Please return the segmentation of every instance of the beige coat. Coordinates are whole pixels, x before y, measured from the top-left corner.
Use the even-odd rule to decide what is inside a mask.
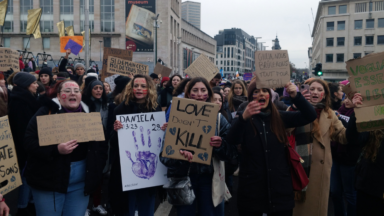
[[[306,201],[296,201],[294,210],[293,211],[293,216],[327,216],[328,204],[330,185],[330,179],[332,163],[331,146],[331,140],[336,141],[342,144],[347,144],[347,141],[345,133],[346,130],[335,114],[331,115],[331,119],[328,118],[328,113],[323,110],[320,116],[319,122],[321,138],[318,134],[314,135],[313,143],[312,160],[310,171],[310,175],[308,187],[306,193]],[[331,125],[331,122],[334,127],[334,133],[332,137],[330,137],[329,129]]]

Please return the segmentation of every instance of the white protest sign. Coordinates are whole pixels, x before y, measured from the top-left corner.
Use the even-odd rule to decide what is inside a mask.
[[[105,78],[105,82],[107,82],[110,86],[111,92],[113,92],[116,86],[115,82],[113,81],[119,76],[121,75],[118,74],[116,74]]]
[[[159,157],[162,147],[162,140],[164,136],[164,131],[161,130],[161,126],[166,123],[165,116],[165,112],[153,112],[151,113],[142,113],[127,115],[118,115],[117,118],[122,124],[123,128],[118,131],[119,149],[121,167],[122,185],[123,191],[133,190],[163,185],[167,182],[167,168],[159,161]]]

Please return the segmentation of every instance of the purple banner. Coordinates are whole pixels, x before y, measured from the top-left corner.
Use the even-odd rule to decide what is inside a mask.
[[[252,73],[244,73],[243,78],[244,81],[250,81],[252,78]]]

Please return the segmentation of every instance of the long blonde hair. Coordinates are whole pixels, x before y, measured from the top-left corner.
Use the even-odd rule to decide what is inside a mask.
[[[143,78],[146,80],[147,84],[147,96],[145,101],[145,105],[148,111],[149,110],[156,110],[157,106],[158,106],[157,99],[157,92],[154,84],[152,80],[149,76],[146,75],[136,74],[133,79],[126,85],[123,98],[125,99],[125,105],[129,105],[129,101],[133,100],[134,102],[135,98],[133,91],[134,81],[134,80],[138,78]]]
[[[241,86],[243,89],[242,96],[243,96],[247,97],[248,93],[247,94],[247,90],[243,82],[239,80],[235,80],[237,81],[234,81],[232,85],[229,93],[227,97],[228,98],[228,102],[229,108],[231,112],[234,111],[233,98],[235,96],[234,89],[236,84],[242,85]]]

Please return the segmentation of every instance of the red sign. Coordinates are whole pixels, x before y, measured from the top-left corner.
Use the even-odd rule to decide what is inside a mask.
[[[135,43],[132,41],[126,41],[126,50],[129,50],[136,51],[136,47],[137,48]]]

